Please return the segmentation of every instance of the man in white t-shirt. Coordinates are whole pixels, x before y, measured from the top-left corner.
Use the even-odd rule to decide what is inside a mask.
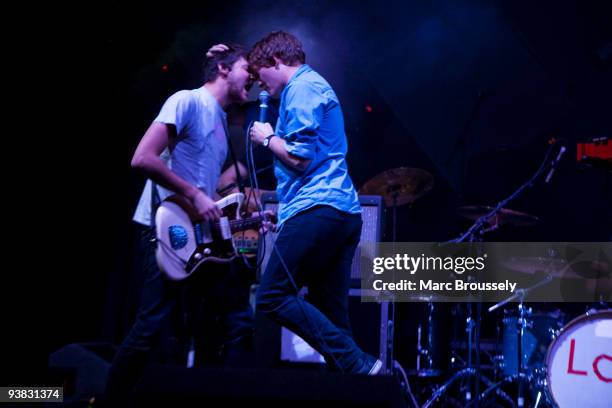
[[[146,278],[143,285],[141,302],[136,321],[117,352],[109,371],[105,399],[107,406],[129,406],[130,393],[146,365],[152,350],[159,339],[162,327],[167,321],[179,298],[181,283],[169,281],[161,273],[155,261],[155,248],[153,222],[154,204],[172,194],[178,194],[190,201],[199,219],[213,221],[218,219],[221,213],[214,200],[215,189],[228,151],[226,114],[224,110],[230,103],[241,103],[246,102],[251,81],[246,60],[246,50],[238,46],[231,46],[226,50],[209,53],[204,66],[204,85],[196,89],[179,91],[167,99],[158,115],[145,133],[137,147],[132,160],[132,167],[143,172],[148,179],[133,218],[141,232],[141,247],[137,255],[145,270]],[[232,342],[240,341],[240,330],[229,324],[225,340]],[[249,319],[248,312],[229,309],[224,311],[229,319]],[[227,285],[223,285],[216,295],[223,296]],[[248,304],[248,293],[244,301]]]

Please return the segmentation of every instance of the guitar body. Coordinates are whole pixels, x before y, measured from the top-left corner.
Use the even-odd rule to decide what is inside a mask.
[[[222,210],[223,215],[218,223],[206,222],[194,222],[193,209],[187,200],[179,196],[172,196],[162,202],[155,215],[157,244],[156,257],[158,265],[163,273],[173,280],[181,280],[187,278],[201,265],[206,262],[224,263],[229,262],[237,256],[232,236],[235,231],[252,227],[261,221],[259,218],[251,220],[241,220],[239,210],[244,200],[244,194],[236,193],[227,196],[215,203]]]

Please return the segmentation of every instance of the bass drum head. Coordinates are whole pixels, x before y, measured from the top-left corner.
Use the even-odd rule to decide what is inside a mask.
[[[608,309],[585,314],[573,320],[563,328],[559,336],[551,343],[546,357],[547,377],[547,384],[550,395],[559,408],[579,407],[590,408],[610,408],[612,404],[612,309]]]

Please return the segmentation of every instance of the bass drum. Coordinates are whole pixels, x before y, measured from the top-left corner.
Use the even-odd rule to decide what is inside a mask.
[[[547,385],[550,396],[559,408],[610,408],[612,404],[612,309],[590,312],[575,319],[565,326],[558,337],[551,343],[546,357],[547,379]]]

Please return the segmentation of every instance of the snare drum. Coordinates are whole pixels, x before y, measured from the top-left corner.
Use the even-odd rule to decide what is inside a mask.
[[[546,357],[547,379],[548,392],[559,408],[573,407],[590,408],[608,408],[612,406],[612,309],[608,309],[585,314],[575,319],[565,326],[558,337],[551,343]]]

